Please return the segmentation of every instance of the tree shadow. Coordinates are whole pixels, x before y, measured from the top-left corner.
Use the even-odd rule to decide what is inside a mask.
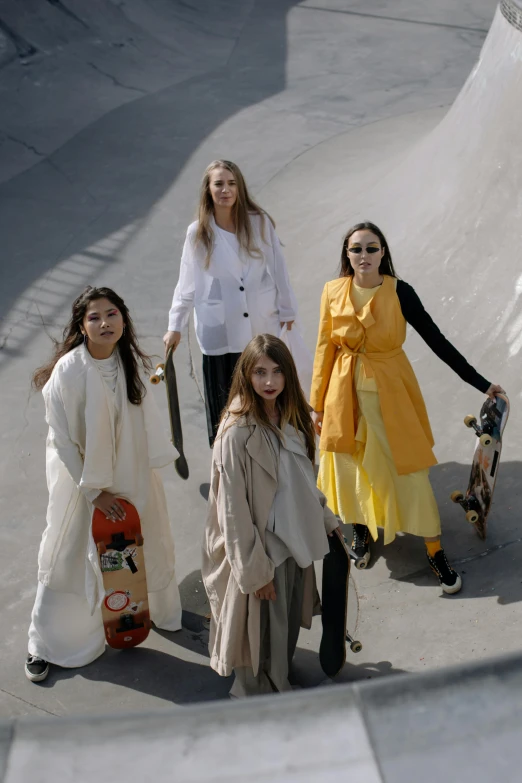
[[[134,241],[143,221],[182,173],[185,166],[203,141],[228,119],[284,89],[287,48],[286,16],[299,0],[266,0],[254,3],[228,59],[204,73],[117,107],[86,128],[41,163],[0,185],[1,214],[0,233],[7,238],[4,257],[9,260],[0,291],[0,307],[8,334],[0,353],[0,372],[10,359],[21,356],[44,324],[53,327],[81,289],[120,258],[128,244]],[[163,265],[142,263],[143,284],[166,292]],[[236,28],[240,7],[232,1],[217,11],[209,2],[208,13],[211,19],[218,13],[220,23]],[[186,227],[173,215],[172,238],[180,239]],[[167,289],[171,290],[175,280],[175,269]],[[193,56],[197,63],[200,53],[196,46]],[[91,99],[86,88],[85,101]]]

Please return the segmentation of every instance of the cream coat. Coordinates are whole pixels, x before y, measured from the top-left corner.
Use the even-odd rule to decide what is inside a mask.
[[[175,289],[169,317],[169,330],[180,331],[187,325],[191,311],[195,309],[195,327],[197,339],[202,353],[209,355],[222,355],[228,353],[241,353],[254,336],[264,333],[280,336],[280,322],[293,321],[296,317],[296,301],[290,285],[287,269],[280,242],[269,219],[258,215],[251,215],[254,242],[262,257],[252,257],[246,265],[218,230],[213,219],[214,245],[209,266],[205,268],[206,249],[194,243],[199,222],[192,223],[188,228],[181,261],[179,280]]]
[[[266,553],[264,545],[266,526],[277,489],[277,465],[259,426],[251,420],[239,419],[231,425],[229,420],[224,429],[222,423],[214,445],[208,511],[204,538],[202,574],[212,612],[209,647],[211,667],[223,676],[229,676],[236,667],[251,667],[256,675],[259,667],[260,635],[260,601],[253,593],[270,582],[274,575],[274,565]],[[301,626],[310,628],[313,614],[320,613],[313,564],[305,570],[305,588]],[[325,496],[317,490],[318,501],[324,509],[324,521],[326,532],[330,532],[338,526],[337,519],[327,506]],[[309,510],[301,502],[297,491],[295,500],[297,512],[304,517]]]
[[[120,363],[115,393],[108,389],[95,363],[83,344],[60,359],[43,390],[49,434],[47,440],[47,479],[49,494],[47,521],[39,552],[39,581],[55,591],[85,596],[92,611],[100,604],[104,593],[98,558],[91,531],[93,507],[88,499],[93,489],[104,489],[128,500],[135,505],[141,518],[149,593],[167,588],[174,575],[175,565],[174,548],[162,482],[154,470],[173,461],[177,453],[168,441],[152,396],[148,392],[140,406],[128,402],[123,367]]]

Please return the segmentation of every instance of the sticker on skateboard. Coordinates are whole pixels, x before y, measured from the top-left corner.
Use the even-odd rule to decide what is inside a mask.
[[[179,453],[179,457],[175,461],[175,468],[179,476],[183,479],[188,479],[189,475],[188,463],[184,454],[183,445],[183,438],[179,400],[172,348],[170,348],[167,353],[165,363],[158,364],[155,371],[150,377],[150,382],[154,385],[158,384],[163,380],[166,386],[169,415],[172,439],[173,444]]]
[[[118,498],[126,513],[126,518],[122,521],[110,521],[101,510],[95,509],[92,522],[92,534],[97,548],[105,594],[101,606],[102,616],[107,642],[111,647],[118,649],[136,646],[147,638],[151,625],[148,603],[148,596],[140,518],[135,507],[125,500]]]
[[[498,473],[502,444],[503,433],[509,414],[509,401],[507,396],[499,394],[493,399],[488,398],[481,409],[478,421],[475,416],[469,415],[465,417],[464,422],[467,427],[474,430],[478,439],[476,445],[472,463],[468,487],[465,495],[460,491],[454,491],[451,495],[452,501],[461,505],[466,513],[466,519],[475,526],[476,531],[482,539],[486,539],[487,529],[487,521],[492,503],[494,489]]]
[[[320,665],[327,676],[334,677],[340,672],[346,662],[346,641],[350,644],[351,651],[358,654],[362,649],[362,643],[353,639],[347,632],[348,592],[350,569],[350,554],[343,537],[339,530],[335,530],[332,536],[328,537],[330,550],[323,560],[322,587],[322,623],[323,629],[319,653]]]

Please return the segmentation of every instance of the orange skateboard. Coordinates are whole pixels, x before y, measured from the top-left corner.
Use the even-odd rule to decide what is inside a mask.
[[[506,395],[498,394],[495,398],[486,400],[481,409],[478,422],[474,415],[465,416],[464,423],[475,431],[477,438],[468,487],[466,494],[456,491],[451,494],[451,499],[462,506],[466,512],[466,519],[475,526],[476,531],[482,539],[486,538],[487,520],[491,507],[501,454],[503,433],[509,414],[509,401]]]
[[[141,643],[147,638],[151,625],[148,602],[148,596],[140,518],[135,507],[126,500],[117,498],[125,509],[126,519],[122,521],[110,521],[101,510],[95,509],[92,522],[92,533],[97,548],[105,592],[102,608],[102,615],[107,643],[112,647],[118,649],[133,647]]]

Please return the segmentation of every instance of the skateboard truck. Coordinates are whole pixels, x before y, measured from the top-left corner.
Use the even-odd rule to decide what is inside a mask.
[[[161,363],[156,366],[154,373],[150,376],[149,380],[151,384],[156,385],[160,383],[164,378],[164,373],[165,367],[164,363]]]
[[[354,640],[347,632],[346,637],[346,641],[348,642],[350,646],[350,650],[354,653],[359,653],[363,648],[363,646],[361,642],[357,640]]]
[[[450,497],[453,502],[462,506],[466,512],[466,519],[471,524],[475,524],[479,519],[480,506],[477,500],[471,496],[466,499],[463,493],[459,491],[455,491],[451,493]]]
[[[485,419],[482,427],[477,424],[477,420],[475,416],[471,415],[467,415],[464,419],[464,423],[468,428],[472,428],[475,432],[477,436],[480,440],[482,446],[489,446],[492,442],[492,437],[490,432],[487,432],[490,428],[487,421]]]

